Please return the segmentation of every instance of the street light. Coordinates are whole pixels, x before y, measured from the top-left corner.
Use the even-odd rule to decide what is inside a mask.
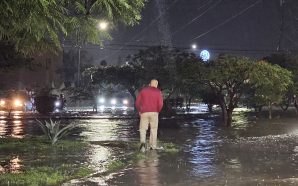
[[[100,21],[97,26],[98,29],[101,30],[106,30],[108,27],[108,22],[104,21]]]
[[[79,32],[79,27],[77,27],[76,30],[77,41],[76,45],[78,48],[78,70],[77,68],[78,78],[77,76],[78,80],[78,85],[80,85],[80,79],[81,79],[80,75],[81,69],[80,70],[81,60],[81,47],[82,47],[80,43],[79,42],[79,35],[78,30]],[[98,21],[97,28],[98,29],[103,31],[108,29],[108,22],[104,21],[100,21],[99,23]]]
[[[78,52],[78,57],[77,72],[77,85],[80,86],[80,77],[81,79],[80,75],[81,69],[80,70],[81,60],[81,47],[82,47],[80,42],[79,33],[79,29],[80,29],[78,25],[76,28],[76,45]]]
[[[191,48],[195,50],[196,48],[197,50],[197,45],[196,44],[192,44],[191,47]]]

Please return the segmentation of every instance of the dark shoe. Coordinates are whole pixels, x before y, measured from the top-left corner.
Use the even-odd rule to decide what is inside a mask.
[[[139,150],[141,152],[145,152],[146,150],[145,143],[141,143]]]

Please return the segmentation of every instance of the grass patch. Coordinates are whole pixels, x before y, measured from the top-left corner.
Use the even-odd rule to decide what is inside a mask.
[[[169,153],[174,154],[179,152],[180,150],[180,148],[176,145],[172,143],[170,143],[160,142],[161,146],[164,148],[164,152],[167,153]]]
[[[127,151],[135,151],[140,155],[144,153],[138,153],[140,143],[136,141],[97,141],[95,142],[91,142],[91,144],[99,145],[107,147],[123,149]],[[166,142],[158,141],[159,146],[163,147],[164,149],[159,152],[172,153],[178,153],[180,150],[180,148],[176,145],[175,144]]]
[[[52,146],[50,141],[43,137],[29,137],[27,138],[20,139],[12,138],[0,138],[0,151],[4,152],[7,151],[21,152],[42,151],[46,151],[50,149],[62,150],[69,151],[74,151],[74,150],[78,151],[84,149],[88,144],[84,142],[80,141],[61,140],[56,144]]]
[[[107,169],[106,171],[107,173],[115,171],[125,167],[127,165],[124,161],[118,160],[114,160],[116,161],[111,161],[111,162],[107,164],[106,169]]]
[[[57,185],[72,179],[84,177],[91,174],[93,171],[82,163],[85,162],[84,154],[89,144],[85,142],[81,141],[60,140],[54,145],[47,139],[43,137],[28,137],[23,139],[9,138],[0,138],[0,162],[5,172],[0,174],[0,185]],[[16,158],[18,159],[17,166],[15,166],[15,162],[11,160]]]
[[[50,167],[39,167],[30,169],[20,173],[10,173],[0,174],[0,185],[28,185],[32,186],[39,185],[56,185],[64,182],[71,179],[84,177],[92,173],[92,170],[87,167],[77,167],[70,165],[63,165],[57,168]]]
[[[140,160],[149,158],[147,152],[151,152],[150,151],[149,149],[146,153],[139,152],[139,147],[140,143],[135,141],[129,141],[131,142],[123,141],[101,141],[97,142],[92,142],[92,144],[100,145],[102,146],[114,148],[118,148],[119,152],[123,152],[117,154],[118,156],[116,160],[113,160],[105,166],[106,168],[105,174],[122,169],[130,164],[134,164],[138,161]],[[165,155],[170,154],[175,154],[179,152],[181,150],[176,145],[172,143],[168,143],[160,141],[159,140],[158,144],[163,147],[163,150],[158,150],[158,153]]]
[[[24,139],[6,138],[0,138],[0,161],[3,167],[10,165],[11,158],[16,157],[20,158],[21,169],[16,173],[12,173],[8,172],[0,174],[0,185],[58,185],[69,180],[77,178],[81,178],[91,174],[94,171],[80,163],[85,162],[84,155],[90,146],[89,142],[78,141],[60,140],[53,147],[50,141],[43,137],[29,137]],[[124,168],[129,165],[132,165],[143,159],[149,158],[148,153],[143,153],[139,152],[139,141],[102,141],[98,142],[91,142],[92,148],[97,148],[93,146],[98,145],[113,149],[116,156],[117,157],[105,166],[106,170],[103,174],[107,174]],[[156,152],[159,154],[165,155],[179,152],[180,149],[173,143],[167,143],[159,141],[158,144],[165,149]]]

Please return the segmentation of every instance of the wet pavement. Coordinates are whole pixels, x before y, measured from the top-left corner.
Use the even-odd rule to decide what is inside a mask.
[[[234,117],[235,121],[233,127],[229,129],[221,126],[218,118],[177,120],[162,120],[161,122],[158,136],[161,141],[174,143],[182,149],[177,153],[170,153],[150,151],[145,153],[145,158],[139,160],[135,163],[131,164],[120,170],[107,175],[96,174],[87,178],[70,182],[65,185],[178,185],[248,185],[298,185],[298,121],[297,117],[288,119],[278,118],[272,120],[260,119],[239,114]],[[65,120],[65,123],[77,123],[79,128],[71,138],[94,142],[101,141],[138,141],[138,119],[78,119],[74,120]],[[0,120],[0,136],[22,137],[28,134],[41,134],[33,120],[20,120],[16,119],[12,121]],[[94,145],[85,153],[84,162],[93,166],[96,171],[103,173],[105,162],[110,159],[117,159],[118,154],[114,152],[112,148],[105,147],[98,145]],[[11,164],[18,166],[22,166],[20,157],[16,155]]]

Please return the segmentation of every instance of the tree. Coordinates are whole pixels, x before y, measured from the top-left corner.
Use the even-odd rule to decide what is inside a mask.
[[[190,107],[191,101],[194,98],[199,96],[200,94],[199,90],[200,90],[200,77],[198,72],[200,72],[202,67],[202,63],[194,54],[188,53],[183,53],[183,52],[178,55],[177,54],[176,65],[177,72],[176,85],[176,89],[179,89],[179,93],[180,93],[185,96],[186,102],[186,107],[187,111]]]
[[[179,79],[177,72],[177,63],[184,60],[188,55],[188,54],[178,50],[163,46],[153,46],[144,50],[140,50],[137,54],[129,56],[127,59],[129,65],[133,67],[142,71],[141,77],[140,81],[142,82],[143,86],[149,83],[150,79],[154,78],[159,81],[159,88],[162,90],[164,98],[164,105],[162,113],[168,115],[170,115],[174,113],[171,106],[170,102],[170,98],[179,90],[179,86],[181,86],[178,81]]]
[[[40,0],[36,1],[32,0],[24,1],[11,1],[5,0],[0,3],[1,14],[0,23],[1,21],[0,30],[0,41],[2,46],[13,46],[16,50],[26,54],[41,50],[49,49],[60,48],[59,35],[57,34],[67,34],[65,23],[70,20],[66,16],[67,12],[65,8],[57,1],[52,0],[50,1],[46,1]]]
[[[211,87],[202,84],[199,88],[198,90],[199,92],[200,97],[202,100],[202,102],[208,105],[208,109],[209,113],[213,112],[213,105],[218,105],[220,104],[219,99],[217,94],[214,94],[216,93],[209,88]]]
[[[227,55],[220,55],[217,59],[206,64],[205,65],[201,72],[201,79],[204,84],[209,87],[213,95],[216,95],[217,98],[222,111],[223,120],[224,126],[231,126],[232,120],[232,114],[234,109],[237,105],[241,96],[242,96],[246,89],[248,84],[249,77],[253,63],[250,59],[243,57],[239,57]]]
[[[97,69],[93,75],[93,83],[96,84],[110,84],[117,85],[121,86],[124,90],[129,92],[133,99],[136,100],[136,96],[137,90],[141,88],[143,86],[142,75],[142,70],[137,68],[132,68],[134,67],[127,65],[123,65],[125,66],[110,66],[103,68],[102,67]]]
[[[151,78],[155,78],[159,80],[159,86],[162,90],[165,96],[165,100],[169,99],[177,88],[177,75],[176,60],[178,60],[178,56],[181,52],[178,50],[171,49],[167,47],[161,46],[153,46],[144,50],[140,50],[137,54],[129,56],[127,59],[129,65],[136,69],[142,70],[142,75],[141,80],[143,83],[143,85],[147,85]]]
[[[288,70],[292,73],[293,79],[293,84],[290,85],[287,92],[283,98],[282,104],[281,106],[283,110],[287,110],[287,109],[291,102],[294,102],[294,106],[295,106],[297,111],[298,111],[298,107],[296,98],[298,94],[298,60],[297,56],[291,56],[284,54],[272,54],[272,55],[265,57],[264,60],[271,64],[279,65],[279,66]]]
[[[129,25],[133,25],[141,19],[141,11],[144,6],[145,0],[124,0],[120,1],[100,0],[37,0],[15,1],[4,0],[0,2],[1,17],[0,15],[0,45],[5,46],[10,46],[14,47],[16,51],[19,51],[24,54],[33,54],[36,52],[41,52],[50,50],[57,51],[62,48],[61,43],[63,38],[79,34],[81,36],[80,39],[90,43],[100,44],[103,37],[108,37],[108,33],[97,30],[98,18],[103,18],[112,23],[122,22]]]
[[[166,100],[178,89],[177,82],[178,76],[174,76],[173,73],[177,73],[176,70],[176,62],[180,53],[180,51],[170,49],[167,47],[157,46],[153,46],[148,48],[144,50],[140,50],[137,54],[128,56],[127,59],[127,65],[119,66],[109,66],[105,68],[99,68],[97,72],[94,75],[95,79],[93,80],[97,83],[103,82],[110,83],[117,85],[121,85],[124,89],[128,91],[135,100],[136,98],[136,94],[139,89],[148,84],[151,79],[154,78],[158,79],[163,91],[166,96]],[[174,64],[174,67],[171,66]]]
[[[269,110],[269,119],[273,118],[272,117],[272,104],[274,103],[279,104],[282,100],[282,98],[287,91],[289,86],[293,84],[291,72],[277,65],[272,65],[264,61],[260,61],[255,64],[251,72],[250,83],[255,90],[255,96],[259,102],[263,103],[267,103]]]

